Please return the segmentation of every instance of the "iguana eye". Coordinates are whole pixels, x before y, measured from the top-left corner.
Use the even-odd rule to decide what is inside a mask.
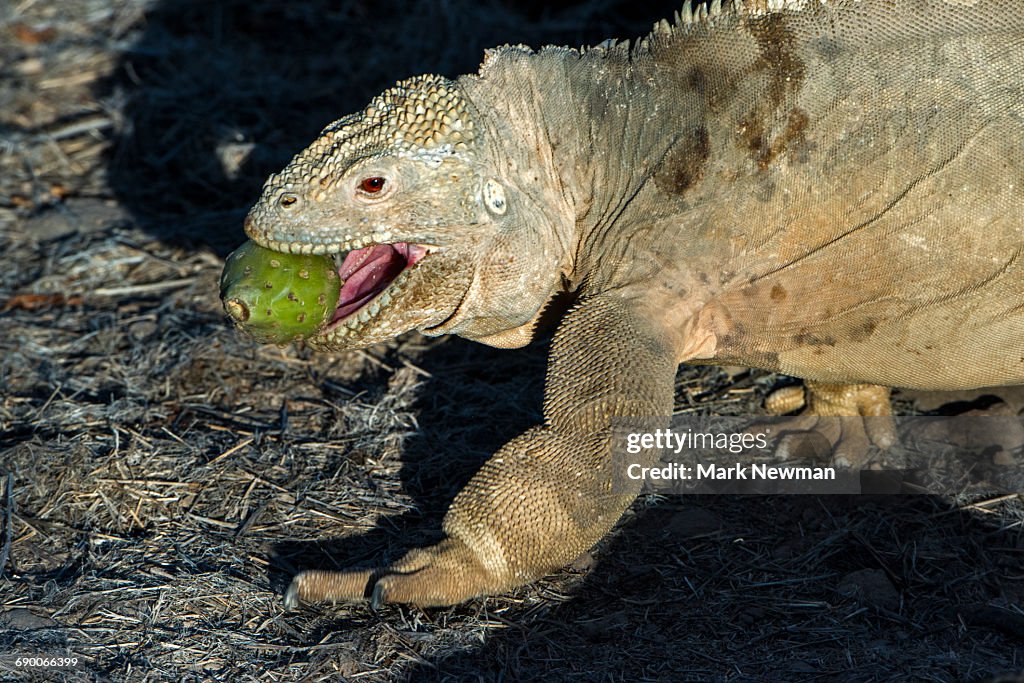
[[[380,192],[384,188],[386,181],[383,177],[376,176],[374,177],[369,177],[362,180],[359,187],[363,192],[370,194],[375,194]]]

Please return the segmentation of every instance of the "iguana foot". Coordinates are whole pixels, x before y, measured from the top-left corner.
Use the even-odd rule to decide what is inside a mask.
[[[832,462],[840,467],[856,467],[868,461],[871,445],[884,451],[897,442],[896,428],[891,411],[889,388],[870,384],[829,384],[807,381],[804,388],[788,387],[774,393],[765,400],[765,409],[772,414],[783,414],[804,407],[803,413],[775,424],[775,428],[781,435],[776,447],[776,454],[783,459],[798,459],[819,452],[822,438],[831,446]]]
[[[385,603],[408,603],[423,607],[454,604],[482,594],[499,591],[504,587],[478,560],[475,554],[461,541],[449,538],[431,547],[413,550],[389,567],[375,570],[357,570],[345,571],[311,570],[302,572],[295,576],[285,595],[285,607],[290,610],[297,608],[299,604],[325,601],[338,602],[362,602],[369,599],[374,609]]]

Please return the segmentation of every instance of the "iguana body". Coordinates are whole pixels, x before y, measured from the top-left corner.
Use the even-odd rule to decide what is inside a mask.
[[[324,349],[361,347],[415,328],[429,334],[453,333],[505,348],[528,343],[548,302],[565,291],[578,300],[561,322],[551,351],[543,424],[505,445],[457,496],[444,522],[448,539],[378,571],[304,572],[293,582],[287,601],[362,598],[427,605],[448,603],[521,585],[568,562],[608,532],[632,497],[610,490],[610,422],[615,416],[669,416],[679,362],[750,365],[827,383],[951,389],[1024,382],[1024,4],[993,0],[755,0],[684,11],[672,27],[663,22],[634,50],[622,45],[587,50],[503,48],[489,53],[479,74],[452,81],[431,76],[405,82],[374,101],[365,111],[337,122],[268,184],[245,226],[255,242],[280,251],[352,252],[339,269],[346,284],[335,325],[309,342]]]

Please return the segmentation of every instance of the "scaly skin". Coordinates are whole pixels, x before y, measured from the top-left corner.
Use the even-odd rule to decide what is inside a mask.
[[[817,413],[887,414],[878,385],[944,389],[1024,383],[1024,4],[989,0],[787,0],[783,3],[752,0],[744,6],[683,11],[673,28],[663,21],[642,44],[588,50],[504,48],[489,53],[479,74],[450,81],[434,75],[404,82],[361,112],[333,124],[281,173],[271,177],[245,225],[252,240],[280,251],[335,253],[379,243],[414,244],[426,254],[370,307],[337,322],[308,342],[327,349],[357,348],[416,328],[428,334],[454,333],[502,348],[527,344],[551,298],[568,291],[578,299],[556,333],[546,385],[545,422],[503,446],[457,497],[443,522],[448,539],[374,571],[301,573],[287,592],[287,604],[328,599],[444,605],[524,584],[571,560],[609,530],[633,496],[612,488],[609,431],[613,418],[669,416],[675,367],[681,362],[754,366],[810,379]]]

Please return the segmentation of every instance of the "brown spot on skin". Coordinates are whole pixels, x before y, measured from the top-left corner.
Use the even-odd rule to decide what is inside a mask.
[[[766,137],[761,113],[754,109],[746,115],[740,122],[738,133],[740,144],[748,150],[760,168],[764,170],[770,162],[771,149]]]
[[[761,47],[761,60],[770,78],[767,92],[771,109],[777,109],[783,102],[787,92],[795,92],[799,87],[806,73],[806,66],[799,56],[795,37],[782,14],[772,13],[750,18],[748,28]]]
[[[749,19],[747,27],[760,46],[761,54],[756,67],[767,79],[764,96],[757,104],[739,123],[739,143],[748,150],[760,170],[766,170],[779,155],[792,150],[797,161],[805,161],[807,145],[805,134],[810,118],[805,111],[796,107],[790,110],[785,126],[774,141],[770,141],[767,127],[780,118],[779,111],[790,95],[798,90],[806,74],[806,66],[800,57],[795,38],[782,14],[769,14]]]
[[[808,113],[803,109],[799,107],[794,107],[790,112],[785,135],[787,140],[787,146],[791,148],[797,143],[807,145],[806,132],[810,119]]]
[[[659,189],[668,194],[681,195],[704,177],[706,163],[710,153],[710,143],[707,129],[701,125],[684,134],[667,152],[654,176],[655,183]]]
[[[798,107],[794,107],[789,113],[786,126],[782,133],[773,141],[770,155],[771,159],[788,152],[788,156],[797,161],[807,162],[808,157],[807,153],[810,146],[806,139],[805,133],[809,123],[809,117],[806,111]]]
[[[795,106],[789,113],[785,128],[773,141],[769,141],[758,110],[751,111],[741,120],[738,132],[741,144],[750,152],[760,170],[766,170],[777,157],[788,152],[794,160],[806,162],[808,157],[807,152],[811,147],[806,138],[806,131],[810,120],[806,111]]]
[[[785,289],[779,284],[775,284],[770,291],[770,297],[772,301],[778,303],[784,301],[787,297],[787,293]]]
[[[877,322],[873,321],[866,321],[850,331],[850,339],[855,342],[859,342],[864,341],[869,338],[873,334],[877,327]]]
[[[818,335],[811,332],[805,328],[795,335],[794,340],[798,345],[815,347],[828,346],[835,346],[837,342],[835,338],[830,335]]]
[[[690,89],[695,92],[701,94],[705,94],[707,83],[707,79],[704,73],[697,67],[693,67],[687,74],[686,81]]]

